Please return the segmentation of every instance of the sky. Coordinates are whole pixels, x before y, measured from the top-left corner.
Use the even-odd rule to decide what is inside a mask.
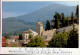
[[[51,2],[47,1],[42,2],[38,1],[40,2],[36,2],[32,1],[34,2],[2,2],[2,18],[14,17],[22,15],[28,14],[35,11],[47,6],[53,4],[59,4],[69,6],[74,6],[78,5],[78,2],[69,2],[71,1],[67,2],[59,2],[49,1]]]

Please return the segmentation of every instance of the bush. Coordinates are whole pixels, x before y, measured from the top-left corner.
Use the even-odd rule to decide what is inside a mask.
[[[67,46],[67,42],[69,35],[69,33],[67,32],[62,32],[64,33],[60,33],[54,34],[54,35],[50,42],[49,43],[49,47],[66,47]]]
[[[29,44],[28,42],[27,47],[46,47],[44,43],[44,41],[41,37],[37,35],[35,38],[31,38]]]

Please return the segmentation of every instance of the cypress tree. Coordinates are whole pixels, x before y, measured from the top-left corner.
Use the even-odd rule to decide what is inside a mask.
[[[55,20],[55,28],[59,28],[60,27],[59,24],[59,19],[58,21],[59,16],[57,12],[56,12],[54,16]]]
[[[73,11],[71,15],[71,21],[73,25],[74,22],[73,15]]]
[[[65,20],[64,13],[62,13],[62,25],[64,28],[65,24]]]
[[[78,25],[79,23],[79,5],[77,5],[76,11],[76,15],[77,19],[76,18]]]
[[[50,23],[47,19],[45,30],[50,30]]]

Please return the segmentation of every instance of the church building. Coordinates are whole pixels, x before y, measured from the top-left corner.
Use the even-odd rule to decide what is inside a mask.
[[[56,31],[56,29],[46,30],[48,31],[43,30],[43,26],[42,22],[37,22],[36,27],[36,31],[38,34],[39,35],[43,38],[46,45],[48,45],[48,43],[51,39]],[[47,42],[47,43],[46,44],[46,42]]]
[[[23,39],[25,44],[29,42],[30,41],[29,38],[30,33],[34,38],[36,35],[40,35],[40,37],[42,37],[45,43],[45,45],[48,45],[48,43],[51,39],[56,31],[56,29],[46,30],[48,31],[43,30],[43,26],[42,22],[37,22],[36,27],[36,32],[30,29],[30,30],[22,32]]]

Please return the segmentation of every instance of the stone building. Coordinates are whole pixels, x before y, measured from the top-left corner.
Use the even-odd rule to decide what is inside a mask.
[[[43,30],[43,26],[42,22],[37,22],[36,27],[36,32],[30,29],[30,30],[22,32],[22,36],[24,41],[24,45],[25,44],[29,42],[30,42],[29,37],[30,33],[34,38],[36,35],[39,35],[43,38],[46,45],[48,45],[48,43],[51,39],[56,31],[56,29],[46,30],[48,31]]]
[[[41,36],[43,32],[43,26],[42,22],[37,22],[36,27],[36,32],[39,33],[37,34]]]
[[[48,31],[43,30],[43,26],[42,22],[37,22],[36,29],[36,31],[38,34],[39,35],[44,39],[45,44],[48,45],[49,40],[50,41],[56,31],[56,29],[46,30]],[[47,44],[46,44],[46,43],[47,43]]]
[[[28,43],[30,41],[29,38],[30,33],[34,38],[37,34],[38,36],[38,33],[30,29],[27,31],[22,32],[22,36],[24,41],[24,44]]]
[[[8,45],[8,47],[15,45],[18,45],[19,43],[19,36],[11,36],[10,38],[6,39],[6,41]]]

